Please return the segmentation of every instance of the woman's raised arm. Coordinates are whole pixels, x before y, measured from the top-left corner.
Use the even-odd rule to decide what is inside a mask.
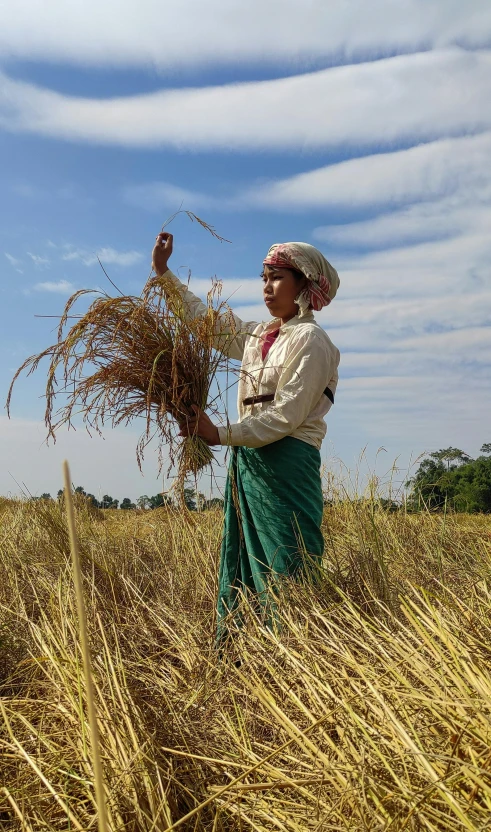
[[[180,293],[183,301],[183,311],[186,317],[190,319],[207,315],[208,308],[202,300],[191,292],[168,267],[168,261],[173,251],[173,235],[164,232],[158,235],[152,256],[152,264],[156,274],[169,280]],[[258,327],[257,322],[245,322],[230,311],[217,317],[215,328],[216,336],[214,344],[214,348],[233,359],[242,360],[247,337]]]

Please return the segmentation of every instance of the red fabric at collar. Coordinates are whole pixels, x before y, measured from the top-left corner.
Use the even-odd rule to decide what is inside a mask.
[[[262,360],[264,361],[272,345],[278,336],[280,330],[278,329],[270,332],[266,335],[263,341],[262,348]]]

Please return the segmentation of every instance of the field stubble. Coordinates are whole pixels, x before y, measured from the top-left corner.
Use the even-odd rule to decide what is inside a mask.
[[[166,508],[150,512],[98,511],[79,503],[77,513],[109,826],[111,830],[289,830],[482,830],[491,828],[491,638],[490,611],[491,519],[483,517],[414,515],[383,510],[374,496],[362,502],[346,500],[328,507],[325,514],[326,566],[317,586],[290,585],[279,605],[280,632],[270,633],[244,604],[245,624],[227,658],[219,662],[213,649],[214,614],[221,521],[220,512],[186,513]],[[52,502],[0,501],[0,828],[7,830],[90,830],[98,826],[84,678],[64,507]]]

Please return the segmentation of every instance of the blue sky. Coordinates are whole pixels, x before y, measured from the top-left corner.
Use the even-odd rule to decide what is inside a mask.
[[[183,217],[175,219],[173,270],[192,271],[192,287],[204,295],[212,276],[220,276],[238,314],[251,321],[266,318],[258,277],[264,255],[272,242],[302,239],[318,245],[341,274],[337,300],[317,317],[342,353],[337,403],[329,415],[323,458],[328,466],[338,457],[351,468],[364,447],[373,462],[381,445],[380,472],[397,457],[403,467],[422,451],[454,445],[476,455],[482,442],[490,442],[491,252],[491,9],[489,2],[434,0],[300,2],[296,0],[237,2],[184,0],[166,12],[155,0],[70,3],[50,0],[41,7],[33,0],[0,7],[0,299],[1,389],[5,396],[13,372],[25,358],[53,341],[54,320],[34,316],[58,314],[73,289],[106,286],[96,255],[122,290],[138,294],[148,274],[152,242],[163,221],[181,204],[213,224],[231,243],[221,245]],[[55,447],[43,446],[43,369],[18,384],[10,420],[0,414],[0,493],[19,493],[15,480],[34,493],[59,489],[61,459],[68,455],[75,480],[96,493],[109,491],[119,498],[158,491],[155,456],[149,452],[143,479],[137,469],[133,450],[139,430],[106,430],[104,443],[79,431],[61,435]]]

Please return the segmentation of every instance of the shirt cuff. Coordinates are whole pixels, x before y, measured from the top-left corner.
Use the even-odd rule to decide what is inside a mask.
[[[170,278],[174,283],[181,284],[181,282],[179,278],[169,269],[168,269],[161,275],[162,279],[164,277]]]
[[[218,432],[221,445],[228,446],[238,446],[243,445],[243,431],[240,423],[236,423],[218,427]]]

